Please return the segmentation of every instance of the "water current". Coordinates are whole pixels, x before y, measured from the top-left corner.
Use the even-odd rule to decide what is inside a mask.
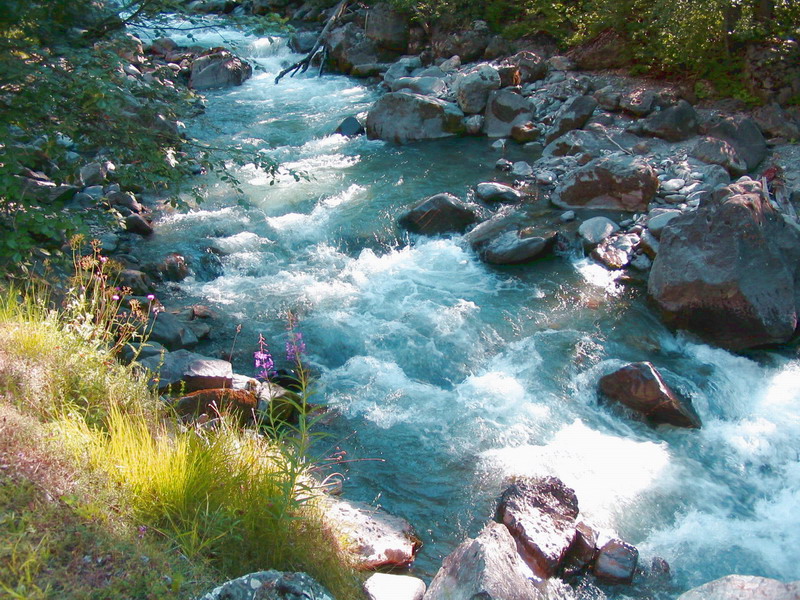
[[[188,126],[193,134],[210,143],[245,143],[310,178],[297,181],[285,170],[275,182],[252,166],[239,169],[247,200],[239,203],[229,187],[209,180],[208,199],[198,209],[161,216],[156,235],[142,248],[147,258],[177,251],[196,261],[210,244],[224,253],[222,275],[209,281],[191,277],[174,293],[184,301],[208,304],[243,325],[237,371],[252,375],[251,350],[262,331],[278,355],[285,339],[285,310],[296,311],[319,382],[317,399],[332,408],[329,440],[357,460],[347,466],[344,496],[380,506],[412,522],[424,544],[412,573],[430,579],[448,553],[491,518],[504,480],[513,475],[554,474],[576,490],[585,520],[638,546],[644,563],[659,555],[672,565],[675,593],[732,572],[797,580],[800,570],[800,362],[773,353],[737,356],[665,329],[638,286],[622,286],[615,275],[583,258],[558,257],[519,267],[495,268],[482,263],[459,236],[410,237],[395,226],[398,215],[424,196],[445,191],[464,197],[472,184],[500,177],[493,167],[500,154],[486,139],[459,139],[402,146],[331,134],[344,116],[364,114],[379,92],[345,76],[308,74],[274,83],[274,76],[296,58],[280,38],[247,38],[227,32],[258,70],[242,87],[207,93],[207,111]],[[705,425],[698,431],[647,427],[597,402],[598,377],[634,360],[652,360],[674,388],[691,398]],[[219,45],[210,33],[195,42]]]

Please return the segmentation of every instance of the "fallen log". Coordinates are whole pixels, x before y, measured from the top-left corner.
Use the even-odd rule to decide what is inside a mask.
[[[304,58],[283,70],[278,75],[275,80],[276,86],[282,78],[289,73],[292,78],[298,72],[303,73],[308,70],[315,56],[321,52],[326,52],[322,45],[322,41],[327,33],[336,21],[340,19],[349,4],[350,0],[341,0],[318,36],[313,47]],[[322,70],[321,66],[319,73],[321,76]]]

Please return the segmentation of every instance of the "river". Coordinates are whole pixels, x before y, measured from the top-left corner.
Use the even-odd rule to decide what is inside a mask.
[[[210,244],[224,251],[222,276],[209,281],[191,277],[173,292],[179,302],[208,304],[243,326],[237,340],[237,371],[253,375],[250,356],[261,331],[277,355],[283,350],[286,310],[298,314],[310,361],[319,376],[317,400],[332,408],[328,442],[348,453],[344,496],[373,503],[412,522],[424,544],[412,572],[429,580],[444,557],[491,518],[504,480],[513,475],[554,474],[576,490],[584,519],[637,545],[646,565],[654,555],[666,558],[673,570],[672,594],[733,572],[800,580],[800,460],[800,362],[768,351],[741,357],[665,329],[651,309],[641,286],[622,285],[614,274],[581,257],[560,256],[523,266],[499,268],[483,264],[459,236],[410,237],[396,227],[397,216],[421,197],[445,191],[464,197],[473,184],[501,177],[493,167],[500,154],[487,139],[459,139],[402,146],[331,134],[344,116],[364,114],[379,93],[357,80],[335,75],[286,77],[276,86],[273,78],[287,62],[296,60],[280,38],[248,38],[228,33],[258,69],[242,87],[207,93],[207,111],[188,127],[207,143],[248,143],[291,169],[309,174],[298,182],[286,171],[275,182],[251,166],[238,170],[247,199],[240,203],[230,188],[208,179],[207,199],[198,209],[161,216],[156,235],[141,247],[145,259],[176,251],[196,262]],[[700,431],[647,427],[597,402],[597,379],[630,361],[652,360],[673,387],[691,398],[705,425]],[[587,597],[647,597],[647,593],[608,589]],[[208,33],[199,43],[218,44]]]

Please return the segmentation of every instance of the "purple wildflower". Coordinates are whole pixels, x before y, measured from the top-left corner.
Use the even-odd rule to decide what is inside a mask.
[[[286,353],[287,361],[294,363],[300,362],[306,350],[306,346],[303,340],[301,332],[294,331],[290,331],[289,335],[289,339],[286,343]]]
[[[257,377],[267,380],[274,375],[274,362],[263,335],[259,334],[259,338],[258,342],[259,346],[259,350],[254,353],[254,364],[257,371]]]

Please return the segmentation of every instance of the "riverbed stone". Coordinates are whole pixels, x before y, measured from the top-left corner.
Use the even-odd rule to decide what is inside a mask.
[[[782,138],[786,140],[796,140],[800,139],[800,124],[785,110],[779,104],[773,103],[755,109],[753,113],[753,119],[766,137],[775,138]]]
[[[567,132],[552,141],[544,148],[543,155],[547,157],[552,156],[589,156],[592,158],[599,158],[605,152],[618,150],[618,146],[611,142],[607,136],[592,131],[575,129]]]
[[[620,229],[619,225],[607,217],[602,216],[598,216],[586,220],[578,227],[578,234],[585,249],[589,249],[593,248],[611,235],[619,231]]]
[[[649,115],[642,124],[642,130],[645,134],[661,138],[673,143],[689,139],[697,133],[699,125],[698,116],[691,104],[684,100],[680,100],[676,105],[665,108]]]
[[[650,232],[658,239],[659,239],[664,228],[675,218],[682,214],[681,210],[673,209],[653,209],[648,213],[647,222],[647,226]]]
[[[514,539],[506,527],[501,524],[492,522],[487,525],[476,538],[466,540],[444,559],[442,566],[432,581],[425,595],[424,600],[455,600],[466,599],[497,600],[543,600],[544,597],[528,576],[529,572],[520,559]]]
[[[478,220],[477,206],[464,202],[452,194],[440,193],[422,200],[400,217],[399,222],[402,227],[412,232],[427,235],[434,235],[453,232],[461,233]]]
[[[485,109],[490,93],[501,87],[501,79],[497,69],[489,64],[481,64],[457,76],[453,85],[458,105],[465,114],[475,114],[480,113]]]
[[[620,403],[643,415],[651,422],[657,424],[668,424],[680,427],[693,428],[701,428],[701,421],[690,401],[677,395],[666,383],[658,370],[648,361],[629,364],[613,373],[603,376],[599,381],[599,389],[606,398]]]
[[[651,90],[643,89],[635,89],[621,95],[619,107],[624,111],[629,113],[635,116],[642,117],[646,116],[653,111],[656,105],[656,93]]]
[[[695,332],[706,340],[732,350],[739,350],[760,345],[786,342],[793,336],[798,322],[798,300],[800,296],[800,227],[785,218],[764,199],[759,182],[732,184],[696,209],[673,219],[661,234],[660,247],[649,276],[648,289],[668,324]]]
[[[598,551],[597,545],[598,537],[598,532],[589,525],[583,522],[579,522],[576,526],[576,535],[562,564],[561,573],[566,576],[574,576],[580,574],[593,565],[596,559]]]
[[[347,116],[340,124],[333,133],[349,137],[355,137],[365,133],[365,129],[359,120],[352,116]]]
[[[517,542],[519,551],[524,561],[538,577],[545,579],[556,574],[576,535],[576,520],[578,513],[578,501],[574,491],[557,478],[551,477],[518,479],[503,492],[498,509],[498,516],[507,527]]]
[[[198,90],[202,90],[240,85],[252,75],[252,67],[245,61],[226,50],[218,50],[199,57],[192,63],[189,82],[190,87]]]
[[[633,233],[622,233],[612,235],[603,240],[592,250],[591,255],[594,259],[601,263],[610,269],[618,270],[628,266],[633,256],[636,246],[640,239],[638,235]]]
[[[524,198],[524,194],[510,186],[495,182],[482,182],[477,185],[475,189],[475,194],[478,199],[484,202],[491,203],[502,202],[513,203],[522,201]]]
[[[756,576],[734,574],[726,576],[689,590],[681,595],[677,600],[800,600],[800,581],[786,583],[773,579]]]
[[[229,388],[214,388],[194,391],[176,400],[173,405],[178,415],[185,417],[192,417],[197,418],[203,413],[213,418],[220,415],[228,415],[236,419],[239,424],[245,424],[254,421],[257,417],[256,412],[258,408],[258,396],[250,390],[237,390]]]
[[[533,119],[533,108],[528,99],[517,93],[508,89],[494,91],[490,93],[485,113],[484,131],[489,138],[503,138],[510,137],[514,126],[528,122]]]
[[[595,159],[568,174],[559,185],[551,198],[552,202],[561,208],[589,208],[621,210],[631,212],[646,212],[650,201],[654,198],[659,184],[655,170],[644,158],[618,153]]]
[[[142,215],[134,213],[126,216],[124,222],[126,231],[140,235],[145,237],[151,235],[154,231],[151,225]]]
[[[633,545],[618,539],[612,539],[605,543],[598,551],[593,571],[598,578],[616,584],[626,584],[631,582],[637,566],[639,553]]]
[[[442,98],[446,96],[448,92],[448,87],[446,83],[442,78],[434,77],[401,77],[393,81],[390,85],[391,91],[395,92],[403,90],[426,96],[432,96]]]
[[[365,503],[326,496],[320,500],[320,506],[327,521],[332,527],[336,535],[335,539],[343,549],[354,555],[358,566],[364,569],[375,569],[383,567],[405,567],[411,564],[419,547],[419,543],[410,524],[404,519],[387,513],[381,509]]]
[[[202,596],[197,600],[305,600],[311,598],[315,600],[333,600],[333,596],[321,585],[308,575],[303,573],[280,572],[271,570],[253,573],[228,581]]]
[[[419,140],[438,139],[464,133],[463,113],[455,104],[439,99],[407,92],[392,92],[384,95],[375,103],[368,113],[366,126],[367,134],[370,139],[381,139],[401,144]]]
[[[538,232],[521,230],[511,230],[503,233],[493,238],[479,250],[481,259],[490,264],[503,265],[522,264],[536,259],[550,253],[555,245],[557,233],[551,230]]]
[[[585,95],[580,96],[576,96],[564,103],[553,118],[553,123],[546,137],[546,143],[550,143],[568,131],[575,129],[579,129],[585,125],[593,113],[598,104],[597,100],[591,96]]]
[[[399,59],[388,68],[384,74],[384,82],[389,86],[395,79],[411,76],[415,70],[422,67],[421,59],[417,56],[404,56]]]
[[[726,141],[708,136],[704,136],[697,143],[690,152],[691,156],[709,164],[721,166],[734,177],[744,175],[747,171],[747,164],[739,155],[735,147]]]
[[[355,66],[366,64],[374,65],[390,61],[397,53],[380,47],[377,43],[368,37],[362,28],[354,22],[348,22],[342,26],[331,29],[323,38],[323,42],[328,50],[328,56],[335,69],[344,73],[350,73]]]
[[[375,573],[365,581],[364,587],[368,600],[422,600],[426,591],[426,585],[421,579],[405,575],[400,575],[381,573]]]
[[[546,77],[548,72],[548,68],[546,60],[535,52],[524,50],[508,58],[506,62],[515,66],[519,69],[521,84],[531,83],[542,79]]]
[[[197,337],[187,325],[172,313],[161,311],[162,312],[152,313],[146,326],[146,330],[150,340],[160,343],[171,350],[176,350],[186,348],[192,348],[197,345],[198,341]]]
[[[185,349],[145,358],[139,361],[141,367],[153,372],[153,383],[157,385],[158,389],[188,392],[206,389],[230,388],[232,384],[233,370],[230,362],[201,355]]]
[[[725,141],[734,149],[739,160],[744,162],[748,171],[752,171],[763,161],[767,154],[767,144],[757,124],[751,118],[739,116],[719,117],[712,122],[705,124],[706,134],[713,138]]]

